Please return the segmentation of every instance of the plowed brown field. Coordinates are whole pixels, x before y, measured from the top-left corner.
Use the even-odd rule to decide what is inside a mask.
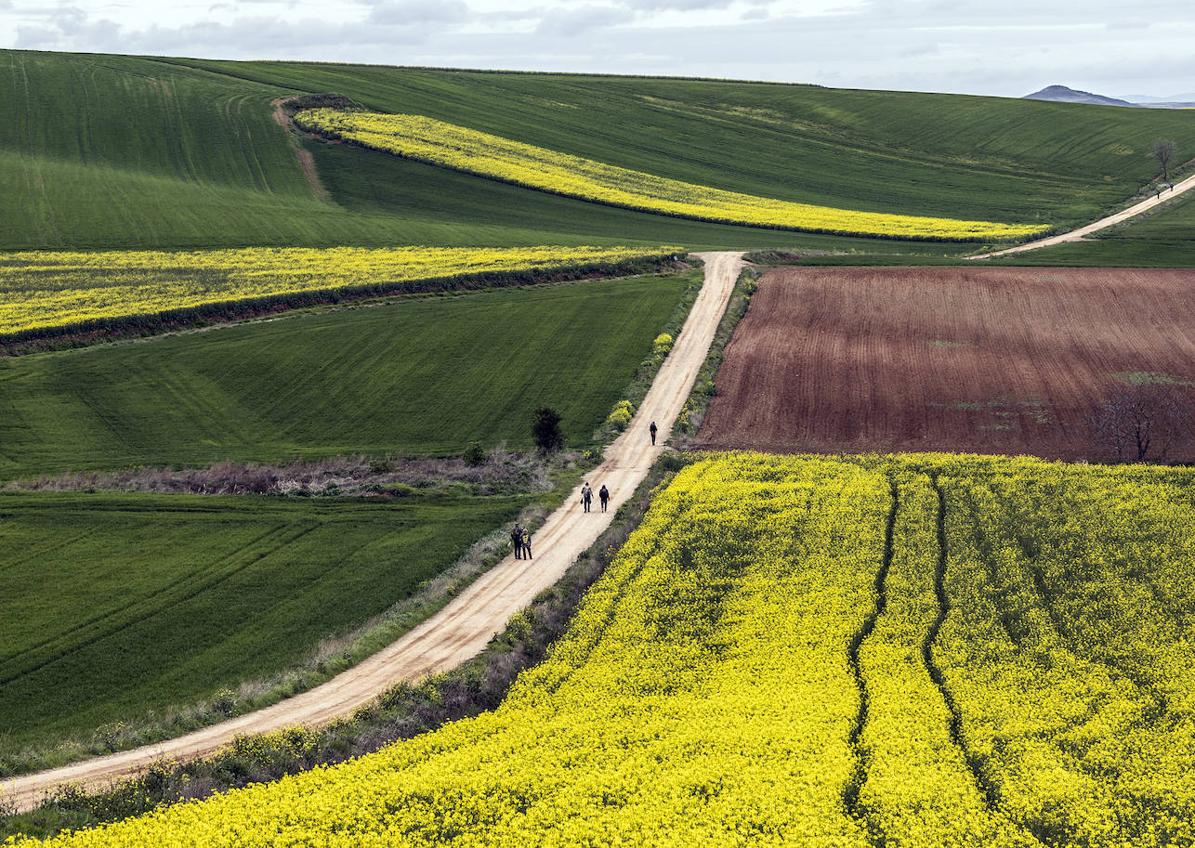
[[[788,268],[768,272],[729,345],[716,381],[719,390],[697,439],[704,446],[811,452],[934,450],[1017,453],[1069,459],[1102,457],[1088,422],[1094,402],[1125,383],[1178,382],[1195,399],[1195,271],[1112,269],[914,268]],[[1195,459],[1195,435],[1189,433],[1169,458]]]

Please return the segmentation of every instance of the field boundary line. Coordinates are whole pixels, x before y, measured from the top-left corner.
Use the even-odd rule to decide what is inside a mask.
[[[365,706],[398,683],[415,681],[452,668],[480,653],[509,620],[562,577],[578,556],[588,550],[610,524],[622,504],[630,499],[663,451],[674,424],[693,387],[744,264],[742,252],[694,253],[705,262],[705,280],[675,343],[626,431],[606,449],[602,463],[585,477],[607,484],[613,495],[608,513],[582,513],[578,505],[580,485],[548,519],[535,537],[539,556],[530,562],[508,556],[464,589],[453,601],[394,642],[326,683],[276,704],[176,738],[0,782],[0,803],[19,812],[32,809],[66,786],[97,790],[139,774],[160,762],[183,762],[208,755],[237,739],[297,726],[324,726]],[[651,444],[648,429],[653,420],[660,430],[659,445]]]
[[[970,261],[991,259],[1084,240],[1087,236],[1125,222],[1170,202],[1195,187],[1195,175],[1191,175],[1173,186],[1168,190],[1079,228],[1067,232],[1003,249],[965,257]]]

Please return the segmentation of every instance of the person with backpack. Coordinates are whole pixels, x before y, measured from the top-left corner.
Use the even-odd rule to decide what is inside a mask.
[[[656,445],[658,428],[656,423],[654,420],[650,423],[649,432],[650,430],[651,443],[654,447]]]
[[[608,504],[610,497],[610,493],[604,482],[598,493],[601,507],[603,513],[607,511]]]
[[[530,560],[533,558],[532,553],[532,535],[529,529],[525,529],[522,539],[523,555],[524,553],[523,559]]]
[[[581,490],[581,505],[582,503],[584,513],[589,513],[593,498],[593,492],[588,482],[586,480]]]
[[[510,536],[516,559],[519,560],[523,558],[524,542],[524,538],[525,532],[521,526],[517,522],[511,532]]]

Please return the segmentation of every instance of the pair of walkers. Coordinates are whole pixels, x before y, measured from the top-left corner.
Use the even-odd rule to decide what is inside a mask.
[[[583,485],[581,491],[581,503],[584,512],[590,513],[594,495],[591,485],[586,481]],[[598,496],[600,503],[602,513],[607,511],[610,498],[610,493],[606,486],[603,484],[598,492]]]
[[[516,524],[511,533],[511,540],[516,559],[532,559],[530,531]],[[581,489],[580,498],[581,504],[585,513],[591,512],[594,498],[594,492],[589,482],[585,481]],[[607,512],[611,495],[606,485],[602,484],[597,494],[602,513]],[[652,446],[656,444],[658,428],[655,421],[651,421],[649,430]]]
[[[532,546],[531,548],[532,536],[530,530],[516,524],[511,533],[511,540],[514,550],[516,559],[532,559]]]

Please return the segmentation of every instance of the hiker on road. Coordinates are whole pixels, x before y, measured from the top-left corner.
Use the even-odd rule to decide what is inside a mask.
[[[599,490],[599,497],[602,513],[606,512],[607,510],[610,494],[608,489],[604,483]]]
[[[583,511],[586,513],[590,512],[593,498],[593,492],[588,482],[586,480],[581,490],[581,503],[583,507]]]
[[[532,546],[531,548],[532,536],[530,530],[528,529],[523,532],[522,543],[524,558],[528,560],[532,559]]]
[[[658,427],[654,419],[650,424],[649,430],[650,432],[651,442],[654,447],[656,444]]]
[[[525,530],[517,523],[512,530],[510,536],[516,559],[522,559]]]

